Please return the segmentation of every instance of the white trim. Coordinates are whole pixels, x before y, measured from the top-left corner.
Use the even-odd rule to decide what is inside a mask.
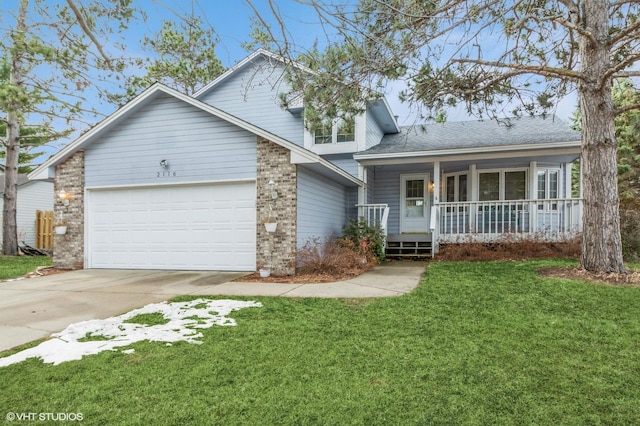
[[[172,183],[168,182],[152,183],[128,184],[109,185],[99,186],[91,186],[85,187],[85,190],[105,190],[147,188],[157,187],[202,186],[212,185],[221,184],[219,185],[238,183],[245,183],[256,182],[256,178],[243,178],[241,179],[226,179],[207,181],[198,181],[176,182]]]
[[[456,156],[467,155],[469,160],[488,158],[487,153],[491,153],[491,159],[502,158],[506,158],[525,155],[540,155],[540,150],[553,150],[553,155],[574,154],[580,154],[580,141],[569,141],[567,142],[560,142],[548,143],[532,146],[531,144],[527,144],[504,146],[497,146],[466,148],[448,149],[428,151],[396,152],[380,154],[355,154],[354,159],[361,161],[368,165],[397,164],[406,163],[408,159],[416,159],[429,162],[431,157],[446,157],[439,160],[441,161],[448,161],[447,155],[457,160]]]

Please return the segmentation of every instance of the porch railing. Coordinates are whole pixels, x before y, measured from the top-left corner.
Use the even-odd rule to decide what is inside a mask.
[[[449,242],[460,241],[461,237],[474,235],[474,239],[489,240],[507,234],[532,234],[543,239],[557,239],[574,236],[582,231],[582,199],[546,199],[541,200],[480,201],[449,203],[441,203],[437,205],[439,224],[438,229],[441,242]]]
[[[358,208],[358,217],[364,218],[366,222],[369,226],[376,226],[379,224],[383,233],[386,238],[387,234],[387,225],[389,213],[389,209],[388,204],[359,204],[355,206]]]

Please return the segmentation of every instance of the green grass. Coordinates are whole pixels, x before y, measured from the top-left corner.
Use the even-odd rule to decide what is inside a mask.
[[[83,424],[228,424],[316,424],[397,425],[408,424],[535,425],[640,424],[640,289],[606,286],[536,276],[536,268],[574,265],[566,260],[549,261],[460,263],[432,263],[422,284],[411,295],[377,300],[344,300],[257,298],[265,307],[245,309],[231,314],[238,322],[238,327],[215,327],[203,331],[203,345],[180,343],[168,347],[161,343],[138,342],[133,355],[109,352],[53,367],[34,360],[0,369],[0,416],[7,412],[83,412]]]
[[[169,322],[169,319],[165,318],[162,313],[147,313],[143,314],[139,314],[129,319],[124,321],[124,323],[131,323],[145,325],[149,326],[156,325],[165,324]]]
[[[50,266],[52,262],[51,258],[47,256],[0,256],[0,280],[4,280],[16,278],[23,276],[29,272],[36,270],[40,266]]]

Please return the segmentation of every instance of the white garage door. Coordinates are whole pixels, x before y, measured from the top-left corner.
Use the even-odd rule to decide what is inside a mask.
[[[255,209],[255,183],[241,183],[188,186],[174,186],[127,189],[92,190],[87,193],[88,217],[87,264],[91,268],[158,269],[255,271],[256,216]]]

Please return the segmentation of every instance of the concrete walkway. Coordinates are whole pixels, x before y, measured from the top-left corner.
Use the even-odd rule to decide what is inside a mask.
[[[73,323],[91,319],[101,319],[121,314],[144,305],[164,301],[179,295],[270,296],[331,298],[369,298],[395,296],[407,293],[417,286],[427,264],[420,262],[390,262],[377,266],[374,270],[347,281],[313,284],[287,284],[252,282],[232,282],[247,274],[240,273],[205,271],[100,270],[94,269],[73,271],[60,274],[10,281],[0,282],[0,352],[45,337],[65,328]]]

